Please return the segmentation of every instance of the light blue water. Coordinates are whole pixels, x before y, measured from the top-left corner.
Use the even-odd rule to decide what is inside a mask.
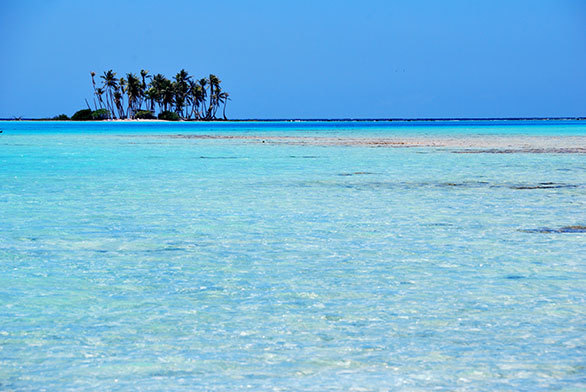
[[[50,122],[34,121],[12,122],[0,121],[0,129],[20,134],[60,133],[71,134],[79,133],[88,134],[175,134],[179,133],[200,134],[244,135],[248,134],[281,135],[317,135],[389,136],[404,135],[415,136],[462,135],[585,135],[585,121],[437,121],[433,122],[415,121],[321,121],[227,122],[135,122]]]
[[[0,237],[0,390],[209,390],[213,391],[384,390],[576,390],[586,387],[586,233],[539,232],[543,229],[586,224],[586,157],[582,154],[455,154],[448,149],[263,144],[244,139],[173,139],[165,134],[388,135],[554,135],[586,135],[585,123],[412,124],[346,123],[141,124],[0,122]]]

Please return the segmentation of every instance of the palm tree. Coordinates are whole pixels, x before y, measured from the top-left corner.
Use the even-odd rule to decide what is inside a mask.
[[[114,108],[113,97],[113,92],[117,90],[118,86],[118,80],[116,77],[116,73],[111,70],[105,72],[101,77],[103,80],[103,85],[105,89],[106,93],[106,101],[108,108],[110,112],[110,119],[114,115],[113,106]]]
[[[114,102],[118,111],[119,118],[121,118],[121,119],[126,117],[124,110],[123,103],[123,95],[121,87],[114,92]]]
[[[216,76],[212,74],[209,74],[209,80],[208,78],[210,94],[209,92],[210,100],[207,114],[206,115],[206,119],[211,120],[213,117],[213,113],[214,107],[217,103],[217,95],[214,95],[214,90],[218,90],[220,87],[221,80]]]
[[[135,75],[129,72],[126,76],[126,92],[128,99],[128,105],[127,114],[129,118],[134,118],[134,114],[138,111],[138,108],[141,97],[142,90],[141,87],[142,85],[140,79]]]
[[[219,102],[222,103],[223,103],[223,119],[226,120],[227,120],[226,113],[226,105],[228,100],[230,100],[229,95],[229,93],[225,92],[221,92],[219,95]]]
[[[154,113],[154,106],[156,99],[156,89],[153,87],[149,85],[150,86],[145,92],[144,90],[144,95],[147,102],[147,110],[148,110],[152,113]]]
[[[223,104],[222,116],[226,120],[226,106],[229,99],[229,93],[222,91],[220,79],[212,73],[206,78],[195,80],[183,68],[174,76],[172,81],[161,74],[149,75],[149,71],[142,69],[139,76],[130,72],[120,79],[116,78],[116,73],[111,70],[106,71],[100,77],[103,83],[101,87],[96,87],[95,72],[90,72],[94,94],[94,108],[107,109],[109,113],[109,118],[134,118],[137,112],[142,109],[142,104],[146,101],[147,109],[154,114],[156,104],[160,111],[174,111],[183,119],[189,119],[193,117],[198,120],[217,120],[216,113]],[[128,100],[125,111],[124,97],[126,95]]]
[[[222,92],[220,88],[216,87],[215,91],[214,92],[210,101],[213,102],[212,114],[211,119],[216,119],[216,113],[219,107],[220,100],[220,96]]]
[[[175,91],[173,83],[169,79],[163,78],[161,86],[161,103],[163,106],[164,111],[171,110],[175,102]]]
[[[99,104],[99,108],[102,109],[104,105],[103,99],[102,98],[102,94],[103,96],[104,92],[103,88],[96,88],[95,91],[95,95],[98,99]],[[95,98],[94,101],[95,103]]]
[[[199,84],[201,87],[203,91],[203,96],[202,107],[201,116],[198,117],[203,118],[204,116],[204,111],[206,110],[205,105],[206,107],[206,101],[207,93],[206,86],[208,82],[209,81],[205,78],[203,78],[199,80]]]
[[[96,111],[98,108],[96,104],[96,94],[97,96],[96,89],[95,77],[96,73],[93,71],[90,72],[90,73],[92,81],[92,84],[94,92],[94,97],[93,99],[94,103],[94,107]],[[100,105],[100,109],[102,108]]]
[[[140,111],[142,107],[142,102],[146,92],[147,88],[146,78],[148,78],[151,76],[147,74],[150,71],[142,69],[140,72],[141,78],[142,78],[141,91],[138,108]]]
[[[160,73],[153,76],[151,80],[149,90],[152,92],[148,93],[152,96],[153,101],[159,105],[159,110],[163,109],[162,108],[162,93],[166,78]]]
[[[205,98],[205,90],[200,83],[192,80],[190,83],[190,100],[192,107],[191,114],[190,112],[189,119],[194,114],[196,120],[201,118],[199,110],[200,105],[204,104]]]
[[[228,93],[221,90],[221,87],[217,86],[215,91],[214,94],[213,103],[214,101],[214,106],[212,114],[212,119],[216,119],[216,114],[219,108],[220,104],[223,104],[223,119],[226,120],[225,109],[226,108],[227,100],[229,100],[229,95]]]
[[[125,78],[121,76],[120,81],[120,87],[119,91],[120,91],[122,96],[121,99],[121,105],[123,100],[124,94],[126,94],[127,88],[127,83]],[[124,114],[124,118],[127,118],[127,114],[129,113],[124,113],[124,109],[122,109],[122,111]]]
[[[181,118],[184,118],[183,112],[183,108],[188,97],[189,93],[189,83],[191,78],[186,71],[183,69],[174,77],[175,103],[177,115],[178,113]]]

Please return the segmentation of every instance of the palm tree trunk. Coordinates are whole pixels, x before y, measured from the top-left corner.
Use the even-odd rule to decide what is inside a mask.
[[[190,117],[190,119],[193,114],[195,120],[196,118],[197,120],[197,106],[195,100],[194,103],[193,103],[191,112]]]
[[[213,87],[214,87],[210,79],[210,100],[209,105],[206,116],[206,119],[211,119],[211,112],[214,104],[213,95]]]
[[[115,114],[114,111],[113,94],[110,88],[109,91],[109,111],[110,111],[109,115],[110,119],[114,118]]]
[[[94,92],[93,98],[95,110],[97,110],[96,99],[95,100],[96,94],[96,87],[94,77],[95,74],[92,71],[91,76],[92,80],[92,84]]]

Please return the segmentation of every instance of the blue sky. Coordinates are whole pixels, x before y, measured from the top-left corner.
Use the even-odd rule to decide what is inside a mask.
[[[576,116],[586,116],[586,0],[501,0],[481,1],[301,0],[131,1],[1,0],[0,5],[0,117],[39,117],[72,112],[85,106],[84,97],[91,101],[92,93],[89,72],[114,69],[120,76],[127,72],[138,72],[142,68],[172,76],[182,67],[199,77],[213,72],[222,79],[225,90],[232,95],[227,114],[232,118],[290,118]]]

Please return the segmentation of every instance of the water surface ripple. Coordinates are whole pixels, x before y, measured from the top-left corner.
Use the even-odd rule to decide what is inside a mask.
[[[581,149],[586,126],[573,124],[477,125],[403,128],[386,125],[254,125],[191,125],[32,123],[1,123],[0,140],[0,390],[289,391],[578,390],[586,387],[585,281],[586,167],[583,153],[453,154],[454,150],[483,148],[469,145],[376,148],[364,143],[262,143],[262,138],[308,137],[421,139],[434,132],[455,140],[513,137],[536,141],[546,149],[548,134]],[[260,142],[241,137],[181,138],[167,135],[198,134],[207,135],[254,135]]]

